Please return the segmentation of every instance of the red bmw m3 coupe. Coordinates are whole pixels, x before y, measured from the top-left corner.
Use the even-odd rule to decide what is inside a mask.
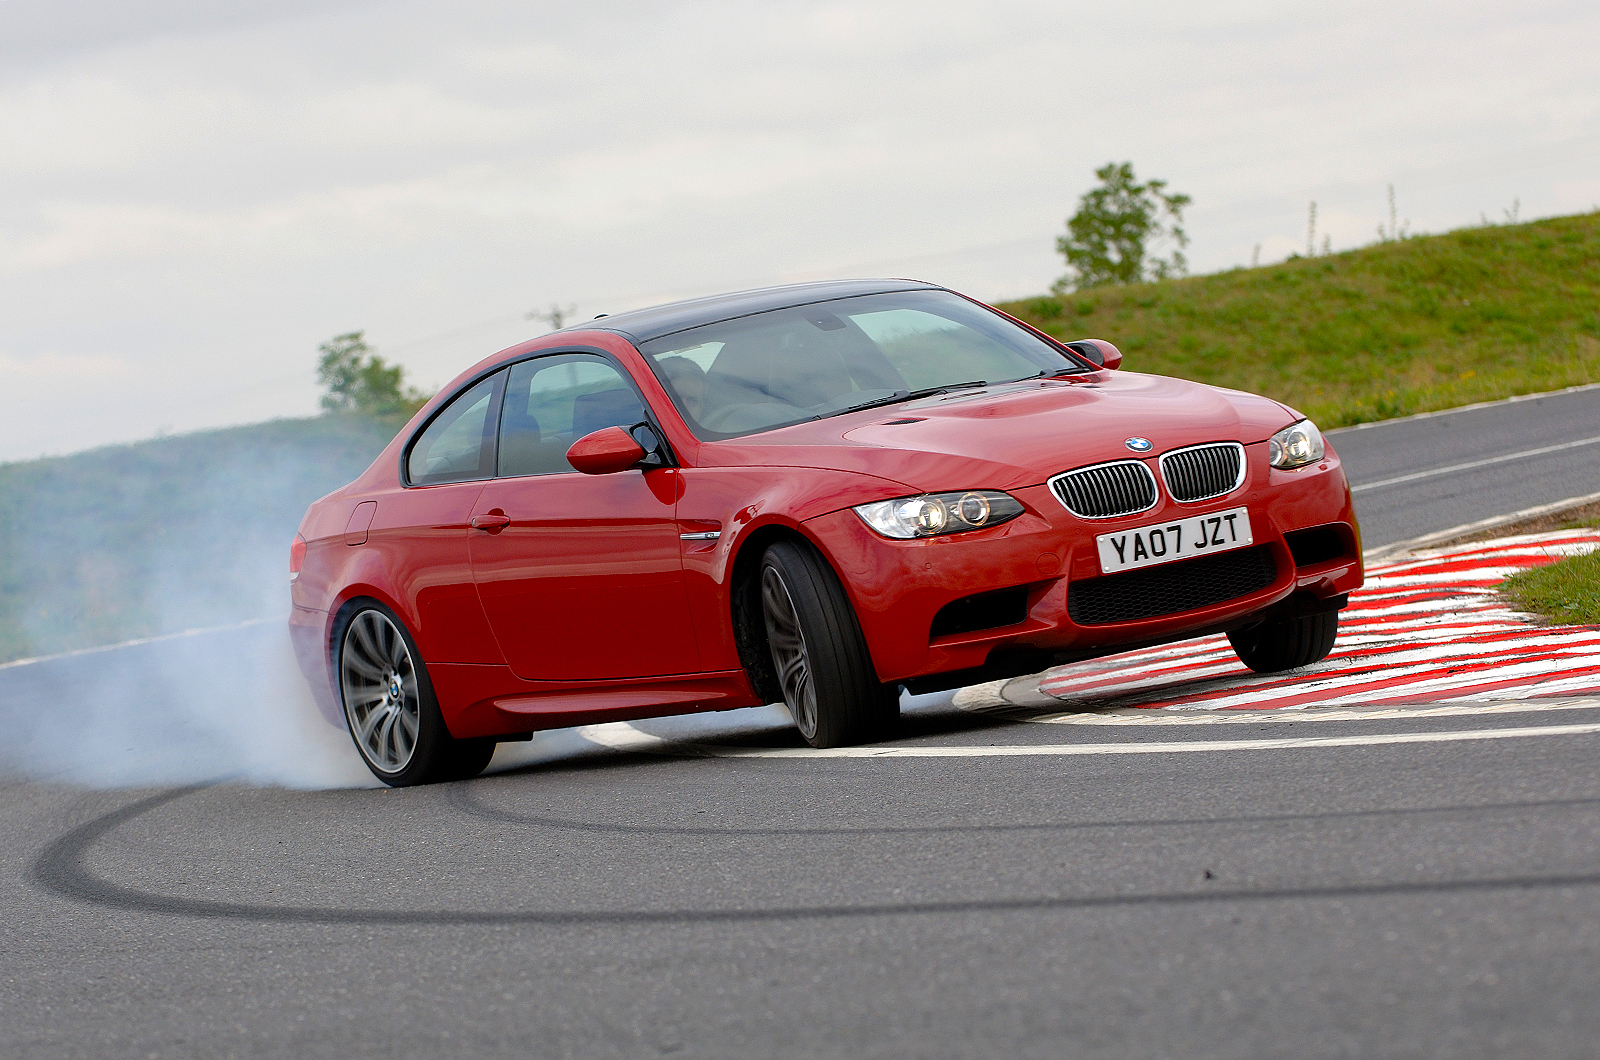
[[[438,393],[358,480],[311,505],[291,549],[292,632],[302,667],[330,721],[347,726],[369,769],[392,786],[471,776],[486,766],[496,744],[546,728],[784,702],[807,743],[821,747],[874,739],[893,724],[902,686],[919,693],[1034,672],[1064,662],[1224,631],[1246,665],[1265,673],[1309,664],[1330,652],[1347,594],[1363,582],[1360,537],[1339,458],[1300,413],[1263,397],[1119,369],[1121,353],[1100,339],[1062,343],[978,302],[926,282],[873,280],[802,284],[706,298],[605,317],[512,347],[475,365]]]

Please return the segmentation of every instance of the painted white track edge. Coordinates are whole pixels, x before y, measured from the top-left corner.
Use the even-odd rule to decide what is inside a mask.
[[[947,746],[804,748],[737,750],[698,746],[684,749],[696,755],[723,758],[838,759],[1006,757],[1075,757],[1082,756],[1307,749],[1457,742],[1600,734],[1600,723],[1522,728],[1380,734],[1361,736],[1264,739],[1256,740],[1016,745],[1004,746]]]
[[[1357,493],[1460,472],[1600,444],[1600,436],[1589,437],[1457,464],[1423,470],[1376,481],[1352,485],[1351,492]]]
[[[1014,721],[1041,724],[1084,726],[1150,725],[1175,726],[1282,723],[1390,721],[1442,717],[1466,717],[1600,708],[1600,697],[1563,697],[1546,700],[1476,701],[1470,700],[1388,707],[1310,707],[1255,711],[1245,710],[1156,710],[1148,708],[1123,708],[1102,712],[1079,712],[1054,710],[1045,705],[1024,705],[1005,700],[970,703],[962,703],[958,695],[955,704],[959,709],[1001,717]]]

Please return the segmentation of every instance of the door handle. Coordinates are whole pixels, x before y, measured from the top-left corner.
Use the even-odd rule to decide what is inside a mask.
[[[508,515],[492,513],[472,517],[470,522],[471,528],[488,531],[492,533],[497,532],[510,524],[512,520]]]

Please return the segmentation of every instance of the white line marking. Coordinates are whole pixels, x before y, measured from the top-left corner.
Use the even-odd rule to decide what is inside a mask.
[[[1465,716],[1600,708],[1600,699],[1588,698],[1579,700],[1527,701],[1486,704],[1454,703],[1434,706],[1363,709],[1323,709],[1319,707],[1266,711],[1195,711],[1173,712],[1134,708],[1105,713],[1064,713],[1040,715],[1026,720],[1037,723],[1063,725],[1170,725],[1288,723],[1294,722],[1391,720],[1425,717]],[[1010,707],[1011,711],[1019,712],[1025,708]],[[1004,714],[1003,708],[987,708]]]
[[[79,649],[48,655],[18,659],[0,664],[0,670],[37,664],[62,659],[108,652],[128,648],[221,632],[227,632],[275,621],[287,622],[287,618],[271,617],[254,618],[226,625],[197,628],[94,647]]]
[[[1588,438],[1464,463],[1416,472],[1373,482],[1350,486],[1353,493],[1382,488],[1427,478],[1464,471],[1600,443],[1600,436]]]
[[[750,750],[728,750],[700,745],[697,750],[711,757],[730,758],[840,759],[845,758],[962,758],[967,757],[1084,756],[1299,749],[1433,743],[1600,734],[1600,724],[1573,725],[1441,732],[1419,732],[1347,737],[1097,744],[1052,744],[1009,746],[945,746],[805,748]]]

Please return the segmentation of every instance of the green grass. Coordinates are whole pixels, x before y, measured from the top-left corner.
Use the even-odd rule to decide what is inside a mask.
[[[1569,557],[1548,565],[1521,572],[1505,580],[1500,587],[1501,593],[1521,609],[1543,615],[1560,624],[1600,624],[1600,550],[1584,555]]]
[[[1487,226],[1381,244],[1343,253],[1153,284],[1095,289],[1004,304],[1000,307],[1063,339],[1106,338],[1122,349],[1128,370],[1183,377],[1271,396],[1299,409],[1326,428],[1600,381],[1600,212],[1509,226]]]

